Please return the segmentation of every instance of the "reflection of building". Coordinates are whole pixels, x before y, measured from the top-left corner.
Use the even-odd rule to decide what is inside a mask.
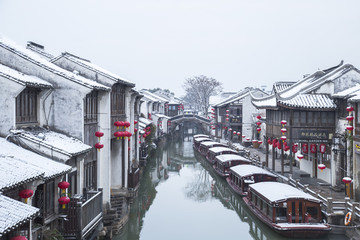
[[[349,88],[360,82],[360,74],[358,70],[351,65],[342,63],[334,67],[317,72],[302,79],[295,83],[276,83],[272,95],[264,98],[259,98],[253,97],[252,103],[258,108],[262,109],[266,109],[266,139],[265,143],[272,148],[272,158],[276,158],[276,152],[280,153],[288,150],[286,154],[290,156],[290,161],[294,159],[295,155],[302,154],[304,158],[299,164],[301,170],[308,172],[313,177],[320,178],[334,185],[341,180],[341,172],[337,165],[342,159],[331,151],[333,137],[338,134],[344,134],[346,128],[342,125],[346,112],[346,102],[338,98],[334,99],[336,94]],[[325,169],[320,171],[319,164],[325,165]],[[287,137],[285,141],[279,139],[283,136]],[[282,170],[286,162],[282,161]],[[287,120],[285,124],[280,123],[283,120]],[[299,151],[295,154],[297,144]],[[290,171],[291,171],[292,164],[290,162]],[[342,154],[341,158],[346,157]],[[294,152],[292,148],[294,145]]]

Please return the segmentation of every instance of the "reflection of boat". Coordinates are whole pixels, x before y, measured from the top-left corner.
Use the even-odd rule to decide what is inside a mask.
[[[200,137],[198,138],[194,138],[193,141],[193,148],[194,148],[198,151],[199,151],[200,143],[203,142],[208,141],[212,141],[212,139],[204,137]]]
[[[215,157],[220,155],[227,154],[232,154],[239,155],[239,153],[238,152],[227,147],[212,147],[214,148],[210,148],[207,154],[206,158],[211,164],[215,164]]]
[[[275,175],[268,171],[262,168],[252,165],[239,165],[230,168],[230,173],[226,180],[231,188],[233,190],[238,194],[242,196],[247,196],[248,186],[251,184],[259,182],[272,181],[276,181],[277,179],[276,175]]]
[[[216,173],[222,177],[226,177],[228,176],[230,171],[230,167],[240,165],[247,164],[245,165],[251,164],[251,160],[247,159],[242,156],[234,154],[223,154],[225,155],[220,155],[215,157],[215,163],[213,167]]]
[[[206,142],[201,142],[199,147],[199,151],[201,155],[206,156],[208,152],[209,149],[213,147],[229,147],[226,144],[212,141],[204,141]]]
[[[279,233],[287,237],[317,238],[327,234],[331,229],[329,225],[321,223],[321,215],[320,200],[300,190],[289,185],[277,182],[262,182],[250,185],[248,191],[248,195],[244,198],[244,202],[253,213],[264,223]]]

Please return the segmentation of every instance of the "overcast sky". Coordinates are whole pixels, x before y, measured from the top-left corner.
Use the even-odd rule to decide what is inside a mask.
[[[137,89],[158,87],[170,89],[179,96],[183,95],[183,81],[198,74],[212,77],[223,83],[224,91],[238,91],[247,86],[257,87],[263,85],[271,86],[275,81],[297,81],[305,74],[336,65],[342,60],[360,69],[360,0],[183,0],[62,0],[58,1],[42,0],[0,0],[0,36],[7,37],[21,45],[30,40],[45,46],[45,50],[54,55],[66,51],[90,60],[94,63],[123,77],[136,84]]]

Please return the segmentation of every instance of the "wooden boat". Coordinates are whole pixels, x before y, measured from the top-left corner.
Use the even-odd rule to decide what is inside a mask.
[[[212,141],[212,139],[204,137],[197,137],[199,138],[194,138],[193,141],[193,147],[197,150],[198,150],[201,142],[210,141]]]
[[[212,141],[204,141],[206,142],[201,142],[199,147],[199,151],[201,155],[206,156],[208,152],[209,149],[213,147],[229,147],[226,144]]]
[[[206,154],[206,159],[213,165],[215,162],[215,157],[219,155],[228,154],[232,154],[239,155],[239,153],[238,152],[227,147],[214,147],[209,149],[207,155]]]
[[[248,208],[263,222],[271,228],[282,235],[293,238],[318,238],[327,234],[331,229],[329,225],[322,223],[321,206],[320,208],[321,201],[318,199],[302,191],[287,184],[276,182],[261,182],[249,185],[248,194],[244,199],[245,204],[247,204]]]
[[[228,176],[230,171],[230,167],[246,164],[245,165],[251,164],[251,160],[248,159],[242,156],[235,154],[223,154],[225,155],[220,155],[215,157],[215,163],[213,166],[214,169],[216,173],[222,177],[226,177]]]
[[[272,181],[277,181],[277,176],[270,172],[262,168],[252,165],[237,165],[239,166],[234,166],[230,168],[229,176],[228,176],[226,180],[233,191],[242,196],[246,196],[248,191],[248,186],[251,184],[259,182]]]
[[[193,138],[193,139],[201,137],[202,138],[211,138],[207,135],[203,134],[196,134],[198,135],[194,135]]]

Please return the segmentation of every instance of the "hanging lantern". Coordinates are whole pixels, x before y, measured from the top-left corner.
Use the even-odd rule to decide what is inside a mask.
[[[104,145],[100,143],[97,143],[93,146],[97,149],[98,149],[99,152],[101,148],[102,149],[104,146]]]
[[[227,121],[229,121],[229,118],[224,119]]]
[[[246,138],[247,141],[250,141],[250,138]]]
[[[137,120],[134,120],[134,125],[135,125],[139,122]]]
[[[319,164],[318,167],[319,170],[320,168],[321,172],[323,172],[323,170],[327,167],[323,164]]]
[[[261,116],[259,115],[256,117],[259,121],[261,118]]]
[[[349,177],[345,177],[341,180],[346,184],[348,184],[352,182],[352,179]]]
[[[213,129],[215,129],[215,126],[210,127]]]
[[[325,153],[326,151],[326,145],[324,144],[320,144],[319,149],[321,153]]]
[[[272,142],[270,138],[269,137],[267,141],[269,145],[272,145]]]
[[[235,131],[233,131],[233,134],[236,135],[238,133]]]
[[[256,122],[257,126],[260,126],[261,124],[261,122]]]
[[[229,113],[229,110],[226,110],[226,113]]]
[[[281,123],[282,125],[286,125],[287,123],[287,121],[286,120],[282,120]]]
[[[171,121],[168,121],[168,126],[171,126]]]
[[[65,208],[66,204],[68,204],[70,202],[70,198],[66,196],[62,196],[64,197],[60,197],[58,200],[59,204],[61,204],[63,209]]]
[[[114,126],[118,127],[117,128],[118,130],[120,126],[121,127],[123,124],[123,122],[117,121],[115,123],[114,121]]]
[[[242,134],[239,132],[237,132],[237,135],[240,136]]]
[[[349,113],[355,110],[354,109],[352,106],[347,107],[346,109]]]
[[[28,239],[24,236],[16,236],[14,237],[13,237],[9,240],[26,240]]]
[[[297,156],[299,160],[300,161],[305,157],[301,154],[297,155]]]
[[[282,128],[281,131],[283,134],[287,132],[287,129],[286,128]]]
[[[134,133],[135,133],[139,130],[137,128],[134,128]]]
[[[242,134],[242,138],[245,138],[247,136],[243,135]]]
[[[306,154],[308,153],[308,145],[309,144],[305,143],[303,144],[302,145],[302,152]]]
[[[231,129],[230,127],[228,131],[232,131],[232,127]]]
[[[124,127],[127,128],[129,128],[131,124],[129,123],[131,122],[125,121],[124,123]]]
[[[70,185],[70,183],[65,181],[60,182],[58,183],[58,187],[61,189],[63,194],[64,194],[66,190]]]
[[[311,144],[310,147],[311,154],[312,152],[313,154],[317,152],[317,145],[316,144]]]
[[[354,120],[354,116],[350,115],[346,117],[346,120],[351,122],[352,121]]]
[[[100,138],[105,135],[103,134],[105,133],[98,131],[96,133],[95,131],[95,136],[99,138],[99,142],[100,140]]]
[[[280,150],[282,148],[280,140],[278,143],[277,141],[277,148]]]
[[[346,128],[349,132],[353,131],[354,127],[352,126],[346,126]]]
[[[229,114],[226,114],[227,119],[229,116]]]
[[[295,153],[298,151],[298,145],[297,144],[293,144],[292,147],[292,152]]]
[[[260,144],[264,143],[262,141],[258,141],[259,145]]]
[[[257,129],[258,134],[261,130],[261,128],[257,128]]]
[[[258,143],[258,140],[254,140],[251,142],[255,143]]]
[[[19,193],[19,195],[22,199],[23,197],[26,204],[29,197],[30,198],[33,194],[33,190],[29,189],[23,189],[25,190],[21,190]]]
[[[123,133],[118,131],[114,133],[114,137],[115,136],[118,141],[119,139],[121,136],[121,134]]]
[[[286,141],[287,137],[285,136],[281,136],[281,139],[283,142]]]

